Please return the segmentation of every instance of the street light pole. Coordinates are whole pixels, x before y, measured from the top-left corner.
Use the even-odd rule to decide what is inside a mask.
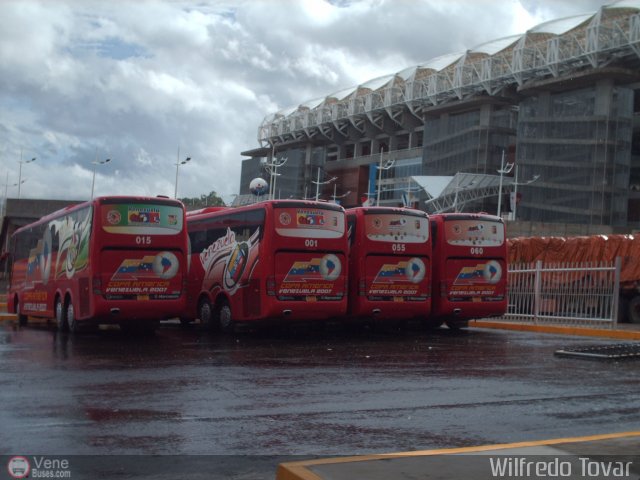
[[[528,185],[534,182],[540,178],[540,175],[536,175],[531,179],[523,183],[518,183],[518,164],[515,167],[515,174],[514,191],[513,196],[514,194],[513,213],[513,221],[517,221],[516,213],[518,200],[517,197],[517,189],[518,185]]]
[[[174,196],[177,200],[178,186],[178,174],[180,165],[183,165],[187,163],[191,160],[191,157],[186,157],[184,160],[180,161],[180,147],[178,147],[177,155],[176,170],[175,185]]]
[[[321,168],[319,166],[317,172],[317,181],[315,181],[310,182],[316,184],[316,188],[315,201],[319,201],[319,189],[320,185],[323,185],[328,184],[338,179],[336,178],[338,177],[333,177],[330,179],[326,181],[322,182],[320,182],[320,172]]]
[[[111,161],[111,159],[110,158],[100,161],[97,160],[97,154],[96,156],[96,160],[91,163],[94,165],[93,172],[92,180],[91,195],[91,199],[95,198],[94,197],[94,191],[95,181],[97,166],[105,164]]]
[[[378,170],[378,184],[376,202],[376,206],[379,206],[380,202],[380,198],[382,187],[381,183],[382,177],[382,171],[390,169],[395,163],[395,159],[391,160],[388,160],[384,167],[382,165],[383,151],[382,147],[380,151],[380,156]]]
[[[34,157],[29,160],[24,161],[22,160],[23,156],[23,151],[21,147],[20,159],[19,164],[19,170],[18,189],[18,199],[22,198],[21,197],[21,184],[23,183],[21,177],[21,172],[23,162],[25,164],[34,162],[37,159]]]
[[[497,212],[497,216],[500,217],[501,215],[502,190],[503,182],[503,174],[510,173],[513,168],[514,164],[513,163],[509,163],[505,166],[504,162],[505,158],[505,154],[504,149],[502,151],[501,166],[500,170],[496,171],[500,174],[499,183],[498,203]]]

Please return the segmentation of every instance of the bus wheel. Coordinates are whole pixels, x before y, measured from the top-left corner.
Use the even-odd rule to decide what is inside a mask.
[[[20,304],[18,300],[19,299],[16,299],[15,306],[17,319],[20,326],[24,326],[27,325],[28,321],[28,317],[25,315],[21,313]]]
[[[79,326],[77,320],[75,319],[75,315],[74,306],[70,300],[66,310],[66,318],[68,327],[70,332],[75,333],[79,332]]]
[[[628,308],[628,321],[631,323],[640,323],[640,295],[636,295],[638,296],[633,297],[629,303]]]
[[[221,331],[228,333],[233,333],[235,325],[233,320],[232,313],[231,309],[227,301],[223,301],[220,306],[219,311],[219,322]]]
[[[201,324],[205,329],[209,330],[213,328],[213,310],[211,304],[207,298],[205,298],[200,301],[198,308],[198,314]]]
[[[56,301],[55,308],[56,321],[57,327],[59,331],[64,332],[68,330],[68,326],[66,313],[64,309],[64,306],[61,299],[59,297]]]

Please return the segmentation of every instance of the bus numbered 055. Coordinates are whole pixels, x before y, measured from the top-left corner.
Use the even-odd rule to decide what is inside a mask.
[[[297,321],[320,321],[345,315],[347,303],[347,245],[345,211],[341,206],[326,203],[291,200],[273,200],[242,207],[200,212],[186,215],[191,249],[189,272],[187,309],[181,320],[188,321],[198,318],[205,327],[231,331],[237,323],[274,320]]]
[[[430,313],[431,307],[431,246],[428,215],[423,211],[400,208],[374,207],[358,207],[347,210],[347,219],[350,249],[349,254],[349,294],[348,317],[353,320],[403,320],[418,319],[424,322]]]
[[[59,330],[75,332],[83,326],[106,324],[118,324],[124,329],[154,329],[161,319],[177,317],[184,308],[188,239],[186,231],[185,210],[182,202],[162,197],[119,197],[99,197],[87,202],[62,209],[16,231],[12,237],[11,256],[12,265],[8,297],[9,311],[16,313],[21,323],[26,323],[28,316],[55,319]]]
[[[469,319],[483,318],[503,315],[507,308],[507,266],[506,262],[507,252],[505,225],[499,217],[486,214],[451,213],[430,215],[432,230],[433,254],[433,291],[431,324],[436,327],[446,322],[449,327],[455,329],[466,326]]]

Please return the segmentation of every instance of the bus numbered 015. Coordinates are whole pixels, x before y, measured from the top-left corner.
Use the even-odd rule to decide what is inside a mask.
[[[300,321],[319,321],[342,316],[346,313],[347,245],[345,212],[342,207],[332,204],[291,200],[272,200],[237,208],[187,214],[187,221],[191,250],[189,270],[187,309],[181,320],[190,321],[199,318],[204,327],[232,331],[236,323],[273,320]]]
[[[119,197],[99,197],[87,202],[62,209],[16,231],[12,237],[11,256],[12,265],[8,297],[9,311],[16,313],[21,323],[26,323],[28,316],[55,319],[59,330],[76,332],[80,327],[101,324],[119,324],[122,329],[154,329],[161,319],[177,317],[184,308],[188,239],[186,231],[185,210],[181,202],[162,197]]]
[[[432,325],[437,327],[446,322],[450,328],[455,329],[466,326],[469,319],[483,318],[503,315],[507,308],[507,266],[506,262],[507,252],[505,225],[499,217],[486,214],[449,213],[431,215],[433,254],[433,276]]]
[[[350,248],[349,255],[349,295],[348,318],[354,320],[403,320],[418,319],[424,322],[430,313],[431,307],[431,246],[429,226],[429,219],[426,213],[418,210],[380,207],[359,207],[347,210],[347,219]]]

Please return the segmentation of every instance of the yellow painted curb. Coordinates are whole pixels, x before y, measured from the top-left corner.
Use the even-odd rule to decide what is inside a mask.
[[[566,335],[593,337],[599,337],[629,340],[640,340],[640,331],[630,330],[620,330],[598,329],[579,327],[548,325],[539,325],[489,321],[483,320],[473,320],[468,323],[470,327],[534,332],[539,333],[548,333]]]
[[[535,441],[529,441],[513,443],[443,449],[403,452],[384,454],[368,455],[322,459],[283,463],[278,466],[276,474],[276,480],[324,480],[319,476],[306,468],[318,465],[336,464],[388,459],[393,458],[406,458],[420,456],[427,456],[471,453],[487,451],[553,445],[568,443],[575,443],[633,437],[640,437],[640,431],[616,433],[577,437],[572,437]]]

